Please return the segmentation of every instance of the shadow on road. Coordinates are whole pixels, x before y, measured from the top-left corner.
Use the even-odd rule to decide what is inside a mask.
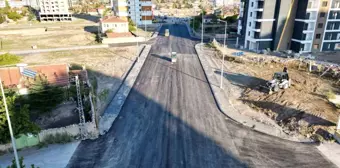
[[[185,66],[176,63],[177,69],[165,64],[166,60],[152,51],[157,51],[161,49],[153,45],[149,56],[143,66],[118,116],[112,126],[106,134],[94,140],[83,140],[73,155],[67,167],[69,168],[88,167],[100,168],[104,167],[131,168],[179,168],[186,167],[190,168],[203,167],[225,168],[230,167],[234,168],[245,167],[332,167],[333,165],[328,161],[312,146],[288,141],[253,131],[247,128],[229,121],[209,103],[199,97],[205,97],[209,101],[214,102],[206,80],[191,75],[196,67],[191,67],[190,62],[197,61],[197,58],[188,61],[189,65]],[[191,87],[198,88],[195,93],[200,96],[186,92]],[[130,87],[123,83],[121,87]],[[206,82],[203,86],[201,82]],[[180,69],[184,67],[188,69]]]

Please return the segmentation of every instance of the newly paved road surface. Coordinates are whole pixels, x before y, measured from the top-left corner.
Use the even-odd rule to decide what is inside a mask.
[[[281,167],[320,167],[327,168],[335,166],[327,160],[325,160],[314,146],[305,144],[291,142],[256,132],[235,123],[228,119],[218,110],[198,58],[194,50],[195,41],[190,40],[186,27],[180,25],[170,27],[171,37],[163,37],[165,26],[161,29],[161,34],[156,40],[132,90],[129,95],[119,116],[107,134],[95,140],[86,140],[81,143],[71,159],[68,167],[73,168],[81,167],[98,168],[133,168],[137,167],[150,168],[162,168],[166,167],[177,168],[209,168],[248,167],[272,168]],[[178,53],[178,63],[170,64],[169,51],[174,51]]]

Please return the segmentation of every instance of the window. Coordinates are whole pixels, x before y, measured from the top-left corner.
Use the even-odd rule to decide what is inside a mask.
[[[327,1],[323,1],[322,4],[323,7],[327,7],[328,3]]]
[[[324,18],[325,16],[325,12],[321,12],[320,14],[320,18]]]
[[[320,39],[321,38],[321,34],[316,34],[316,39]]]
[[[250,36],[250,32],[248,32],[248,36]]]
[[[252,17],[252,12],[250,12],[250,17]]]
[[[251,22],[249,22],[249,27],[251,27]]]
[[[319,44],[314,44],[313,47],[315,49],[319,49]]]
[[[318,28],[323,28],[323,23],[319,23],[318,26]]]
[[[254,4],[254,3],[252,1],[251,6],[252,8]]]
[[[331,45],[329,43],[327,46],[327,49],[330,49]]]

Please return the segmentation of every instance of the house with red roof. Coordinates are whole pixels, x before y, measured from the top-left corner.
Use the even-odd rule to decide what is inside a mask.
[[[8,67],[0,68],[0,75],[1,81],[6,88],[17,88],[21,94],[22,94],[26,93],[29,88],[31,83],[34,82],[37,76],[40,76],[46,79],[49,84],[59,86],[68,86],[69,84],[69,67],[67,64],[51,65],[45,65],[27,66],[27,64],[18,64],[17,67]]]
[[[106,33],[109,30],[113,31],[111,32],[114,33],[125,33],[129,32],[128,25],[128,21],[115,16],[109,16],[100,20],[100,28],[102,33]]]

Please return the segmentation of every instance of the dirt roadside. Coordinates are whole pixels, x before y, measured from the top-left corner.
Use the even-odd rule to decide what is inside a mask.
[[[309,138],[315,134],[321,135],[325,139],[330,139],[329,134],[334,132],[337,120],[340,113],[340,109],[333,104],[329,102],[326,95],[330,91],[335,93],[339,93],[339,83],[337,84],[337,79],[319,77],[319,75],[310,73],[306,71],[307,67],[304,67],[295,61],[246,61],[228,56],[226,59],[226,72],[224,75],[232,84],[235,89],[235,93],[233,93],[233,102],[239,106],[246,105],[261,114],[256,116],[253,111],[244,110],[242,113],[251,117],[255,120],[270,124],[269,120],[261,116],[263,114],[282,127],[284,132],[292,136],[298,136],[302,135]],[[292,87],[270,95],[258,86],[265,85],[267,81],[272,79],[274,72],[281,72],[285,66],[288,67],[289,74],[292,81]],[[215,59],[220,60],[222,55],[216,51]],[[245,53],[246,56],[253,53]]]
[[[43,64],[55,64],[66,63],[71,65],[74,64],[82,66],[85,66],[88,71],[90,81],[97,94],[95,95],[97,100],[95,103],[98,112],[97,117],[102,113],[106,106],[108,101],[110,100],[119,87],[122,81],[123,76],[132,64],[135,58],[135,47],[119,47],[115,48],[91,49],[77,50],[57,52],[41,53],[23,56],[23,62],[30,65]]]

